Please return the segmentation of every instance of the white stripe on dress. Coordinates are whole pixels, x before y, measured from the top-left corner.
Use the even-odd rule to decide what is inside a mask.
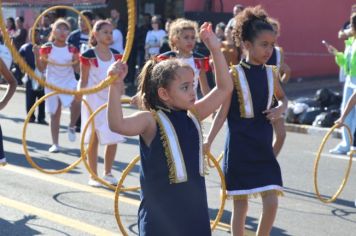
[[[254,116],[254,112],[252,100],[249,86],[245,73],[241,65],[237,65],[237,68],[236,66],[239,75],[238,78],[240,83],[242,96],[243,96],[243,105],[245,109],[245,117],[243,118],[253,118]]]
[[[182,152],[180,147],[178,138],[174,128],[168,117],[161,111],[157,111],[158,118],[159,118],[162,124],[164,131],[167,136],[167,140],[169,149],[175,169],[175,175],[176,183],[184,182],[187,181],[187,174]]]

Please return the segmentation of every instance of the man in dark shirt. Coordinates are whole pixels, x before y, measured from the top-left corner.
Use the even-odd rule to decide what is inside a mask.
[[[36,81],[32,78],[30,78],[26,73],[25,77],[27,80],[25,84],[26,88],[26,109],[27,113],[29,112],[32,106],[33,106],[37,99],[40,99],[43,95],[44,97],[44,89],[38,85]],[[36,71],[35,59],[33,51],[33,47],[32,43],[27,43],[22,46],[19,51],[20,54],[31,68],[31,69]],[[37,121],[40,124],[48,124],[45,120],[45,102],[42,102],[39,106]],[[40,43],[40,38],[39,31],[37,28],[35,31],[35,43],[38,44]],[[35,122],[36,118],[34,114],[30,117],[30,122]],[[37,75],[41,76],[39,71],[38,71]]]
[[[14,44],[17,49],[18,50],[22,45],[26,43],[27,35],[27,30],[23,27],[24,19],[21,15],[20,17],[17,17],[15,21],[16,27],[16,31],[12,38]]]
[[[68,43],[73,45],[74,46],[82,53],[87,49],[88,49],[89,29],[86,23],[79,15],[78,20],[78,29],[72,32],[71,33],[68,37],[67,41]],[[81,12],[88,20],[92,25],[95,18],[94,12],[86,10]]]
[[[15,21],[16,26],[16,30],[13,36],[12,37],[12,41],[18,51],[20,48],[20,47],[26,43],[27,35],[27,31],[24,27],[23,25],[24,23],[24,19],[21,15],[20,17],[17,17]],[[11,70],[19,85],[23,84],[22,83],[21,79],[23,75],[23,74],[19,68],[18,65],[14,64],[13,67],[13,69]]]

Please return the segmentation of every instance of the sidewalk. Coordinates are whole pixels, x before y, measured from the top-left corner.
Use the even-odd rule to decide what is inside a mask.
[[[326,77],[324,78],[306,78],[308,79],[297,78],[291,79],[288,84],[282,86],[290,101],[300,97],[313,97],[316,91],[321,88],[328,88],[334,91],[342,93],[342,85],[336,77]],[[330,129],[331,128],[324,128],[316,127],[308,125],[303,125],[286,123],[286,128],[287,132],[293,132],[307,134],[312,135],[325,136]],[[131,86],[126,89],[128,94],[129,95],[134,94],[136,89]],[[23,85],[19,85],[17,88],[17,92],[25,93],[25,89]],[[8,86],[5,84],[0,84],[0,90],[5,90]],[[334,133],[335,137],[341,138],[341,134],[339,130]]]

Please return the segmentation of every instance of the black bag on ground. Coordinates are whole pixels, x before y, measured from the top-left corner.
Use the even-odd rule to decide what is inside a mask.
[[[340,117],[340,112],[338,109],[334,109],[334,110],[323,112],[315,118],[314,123],[313,121],[313,126],[322,127],[331,127],[333,126],[335,121]]]
[[[324,111],[319,107],[311,107],[299,115],[298,120],[300,124],[304,124],[311,125],[318,115],[322,113]]]

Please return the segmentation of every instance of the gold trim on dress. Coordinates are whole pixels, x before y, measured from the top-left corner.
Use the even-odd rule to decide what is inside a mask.
[[[227,196],[228,199],[231,200],[244,200],[254,198],[262,197],[262,198],[268,195],[275,194],[279,197],[282,196],[284,196],[284,192],[280,190],[267,190],[265,191],[256,193],[240,195]]]
[[[245,73],[241,65],[237,65],[237,66],[232,67],[232,72],[234,79],[235,88],[237,92],[240,111],[241,117],[246,118],[254,118],[254,112],[253,103],[249,86]],[[244,63],[245,65],[243,66],[250,66]]]
[[[160,130],[161,138],[167,159],[167,163],[169,171],[169,177],[170,183],[177,183],[186,182],[188,178],[187,175],[185,165],[178,138],[175,131],[173,126],[168,117],[162,111],[158,110],[159,111],[152,111],[153,115],[157,122]],[[167,134],[167,129],[170,129],[174,137],[170,137],[175,140],[176,146],[176,150],[174,154],[172,149],[173,145],[170,139]],[[177,165],[179,161],[181,167],[179,171],[180,175],[177,171]],[[163,125],[163,119],[165,119],[167,126]]]

